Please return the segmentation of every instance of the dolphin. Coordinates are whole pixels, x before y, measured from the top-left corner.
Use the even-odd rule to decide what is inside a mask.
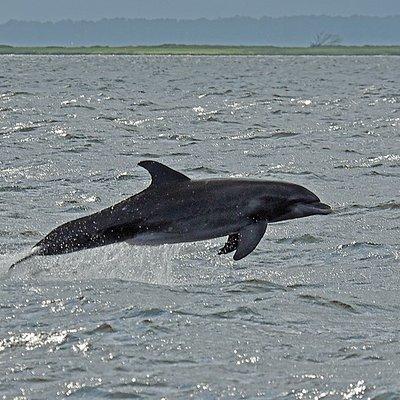
[[[34,246],[30,254],[14,264],[10,268],[31,257],[56,255],[83,250],[125,241],[135,245],[157,245],[199,241],[228,236],[226,244],[219,250],[219,254],[227,254],[235,251],[233,260],[243,259],[255,249],[265,233],[268,224],[276,222],[315,215],[325,215],[332,212],[331,207],[321,202],[319,198],[309,190],[297,184],[275,181],[240,179],[215,179],[193,180],[185,175],[158,162],[146,160],[138,164],[149,172],[152,180],[150,186],[141,192],[114,205],[90,215],[68,222],[56,228]]]

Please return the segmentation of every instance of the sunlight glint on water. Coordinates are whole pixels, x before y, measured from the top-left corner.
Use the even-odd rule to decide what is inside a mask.
[[[5,399],[102,398],[180,399],[255,398],[300,400],[331,399],[393,400],[400,398],[399,314],[400,260],[399,256],[400,100],[400,57],[71,57],[1,56],[0,67],[0,393]],[[136,164],[143,159],[156,159],[194,178],[240,177],[291,181],[306,186],[336,210],[332,215],[270,225],[258,248],[240,263],[216,254],[226,239],[162,247],[132,247],[125,243],[56,257],[35,257],[19,265],[11,275],[7,268],[53,228],[65,222],[104,208],[146,188],[150,176]]]

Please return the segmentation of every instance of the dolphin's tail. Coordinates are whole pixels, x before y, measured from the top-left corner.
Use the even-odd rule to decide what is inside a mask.
[[[17,265],[37,255],[40,255],[41,246],[36,246],[34,247],[33,247],[30,253],[26,256],[16,262],[10,266],[9,271],[9,272],[13,270],[15,267]]]

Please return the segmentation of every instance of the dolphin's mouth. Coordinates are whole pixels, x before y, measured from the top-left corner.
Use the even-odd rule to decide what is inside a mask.
[[[328,205],[324,203],[317,201],[318,202],[308,203],[297,203],[295,206],[297,212],[300,212],[309,215],[325,215],[329,214],[333,212],[332,208]]]

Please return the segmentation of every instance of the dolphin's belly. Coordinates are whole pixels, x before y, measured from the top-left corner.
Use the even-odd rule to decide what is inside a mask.
[[[217,227],[204,228],[200,229],[191,229],[180,232],[164,230],[158,230],[143,232],[136,235],[132,238],[125,241],[128,243],[134,245],[147,245],[154,246],[158,245],[179,243],[186,242],[192,242],[213,239],[235,233],[241,229],[244,224],[234,224]]]

